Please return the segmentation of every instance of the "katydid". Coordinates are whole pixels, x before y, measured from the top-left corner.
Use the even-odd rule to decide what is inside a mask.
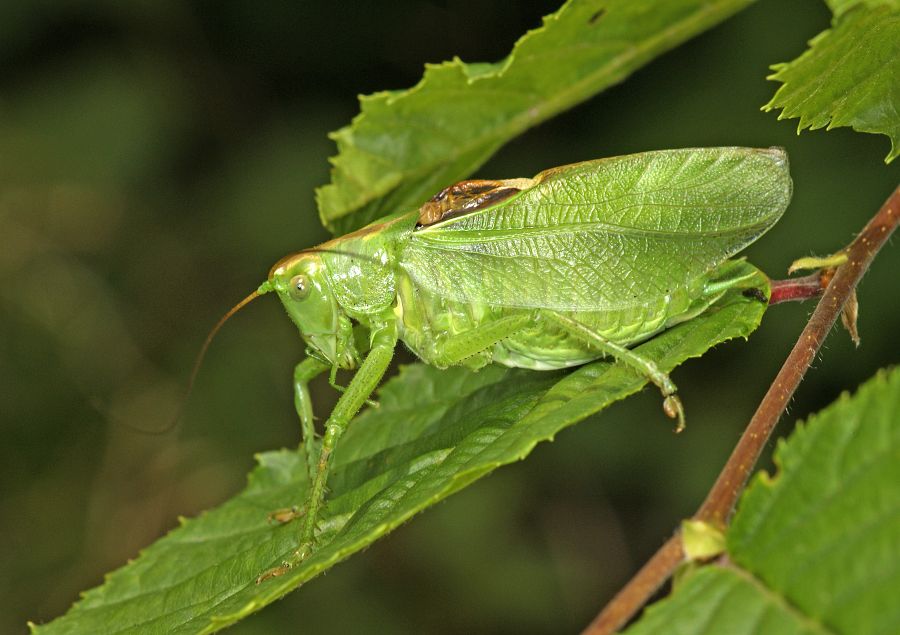
[[[289,561],[259,578],[277,576],[312,553],[315,547],[317,521],[323,503],[331,458],[344,431],[378,386],[400,340],[424,362],[442,368],[460,364],[476,370],[490,363],[541,370],[573,367],[608,355],[638,371],[661,390],[665,412],[684,426],[684,412],[670,377],[629,348],[676,324],[703,313],[728,290],[749,285],[746,272],[728,259],[767,232],[787,208],[792,189],[786,153],[780,148],[758,149],[728,147],[657,151],[590,161],[547,170],[530,179],[461,182],[444,190],[416,210],[394,214],[347,235],[279,260],[254,295],[276,292],[307,345],[307,356],[294,371],[295,397],[312,486],[300,512],[276,511],[274,518],[283,522],[300,516],[299,546]],[[315,377],[330,370],[333,385],[337,368],[356,372],[325,423],[322,439],[316,439],[308,383]]]

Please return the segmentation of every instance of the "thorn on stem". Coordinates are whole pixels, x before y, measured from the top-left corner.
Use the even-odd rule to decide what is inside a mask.
[[[860,344],[860,338],[858,333],[857,324],[859,306],[855,287],[851,292],[845,304],[841,313],[841,322],[848,332],[852,341],[857,348]]]

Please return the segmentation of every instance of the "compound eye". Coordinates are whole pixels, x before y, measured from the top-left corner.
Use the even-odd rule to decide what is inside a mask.
[[[293,299],[298,300],[303,300],[309,295],[310,285],[308,277],[304,275],[297,275],[292,278],[290,282],[290,294]]]

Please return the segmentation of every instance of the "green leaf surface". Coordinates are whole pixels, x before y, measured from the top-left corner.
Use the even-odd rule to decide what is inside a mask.
[[[465,64],[459,58],[441,64],[427,65],[422,80],[410,90],[382,92],[360,98],[360,113],[349,126],[332,133],[340,154],[333,158],[332,182],[316,191],[321,221],[336,234],[345,233],[381,216],[421,202],[445,186],[470,175],[507,141],[533,126],[619,82],[652,59],[746,7],[753,0],[570,0],[557,12],[544,18],[543,25],[521,37],[505,60],[492,64]]]
[[[900,154],[900,2],[893,0],[858,2],[835,0],[829,4],[835,13],[831,28],[811,40],[809,49],[794,61],[773,66],[774,73],[769,78],[783,83],[763,110],[783,109],[778,119],[799,118],[798,130],[850,126],[856,131],[888,135],[892,148],[884,161],[890,162]]]
[[[63,617],[33,630],[40,635],[64,633],[104,634],[125,632],[140,627],[144,633],[194,633],[215,631],[257,610],[368,545],[424,509],[505,464],[525,458],[537,443],[551,439],[561,430],[642,389],[646,380],[624,365],[601,360],[568,373],[509,370],[492,365],[477,373],[458,368],[442,371],[420,364],[405,367],[379,391],[380,408],[367,410],[354,421],[336,451],[317,552],[283,576],[255,584],[256,576],[281,562],[298,546],[298,523],[275,527],[266,523],[267,512],[304,501],[308,484],[303,456],[284,450],[262,454],[245,490],[220,507],[186,522],[145,550],[136,560],[109,575],[104,585],[90,591]],[[676,326],[635,349],[667,371],[724,340],[747,336],[757,325],[767,305],[757,298],[734,289],[702,316]],[[766,278],[757,271],[757,288],[768,294]],[[748,274],[757,270],[745,262]],[[661,413],[659,425],[668,425]]]
[[[826,3],[836,18],[848,10],[861,4],[871,6],[884,5],[898,7],[898,0],[826,0]]]
[[[688,576],[670,598],[652,606],[627,635],[651,633],[725,633],[886,635],[900,632],[900,604],[896,601],[900,582],[900,370],[879,374],[860,388],[854,397],[846,395],[801,426],[776,451],[777,474],[773,477],[761,472],[744,495],[727,537],[728,564],[710,565]]]

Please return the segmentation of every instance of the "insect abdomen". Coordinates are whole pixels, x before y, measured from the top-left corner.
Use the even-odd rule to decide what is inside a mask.
[[[492,352],[493,361],[507,366],[546,370],[576,366],[603,357],[597,351],[586,347],[582,342],[555,328],[538,321],[533,326],[499,342]],[[562,312],[566,315],[589,327],[607,340],[622,345],[629,346],[649,338],[664,329],[667,325],[672,313],[682,313],[687,306],[673,307],[672,298],[663,298],[652,306],[597,312]]]
[[[481,303],[463,303],[435,296],[414,288],[410,278],[403,276],[396,310],[400,325],[400,337],[424,362],[441,367],[449,365],[440,355],[440,342],[497,320],[518,316],[525,318],[525,327],[459,363],[476,369],[494,361],[507,366],[543,370],[560,369],[579,365],[603,357],[600,353],[541,318],[542,309],[497,307]],[[742,284],[746,276],[746,267],[736,267],[738,261],[729,261],[688,285],[640,305],[617,310],[560,312],[584,325],[611,342],[624,346],[635,345],[678,323],[688,320],[708,309],[728,288]]]

